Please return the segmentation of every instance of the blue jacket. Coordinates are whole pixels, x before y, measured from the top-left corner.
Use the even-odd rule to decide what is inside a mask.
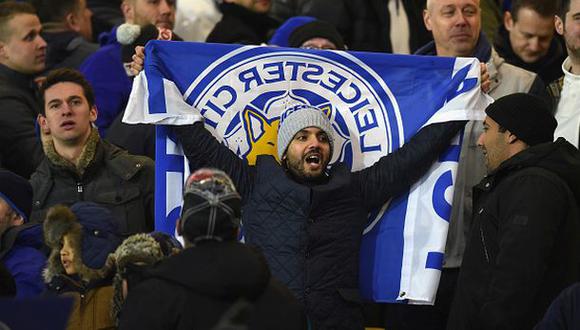
[[[16,298],[28,298],[37,296],[44,292],[45,287],[41,274],[46,264],[47,258],[41,251],[43,247],[42,232],[42,228],[40,224],[28,224],[10,228],[2,235],[2,251],[0,251],[0,259],[12,275],[15,281],[17,290]]]
[[[259,156],[255,166],[250,166],[221,144],[199,123],[189,126],[176,127],[174,130],[182,144],[192,170],[202,167],[214,167],[224,170],[232,179],[242,197],[243,207],[243,220],[247,243],[255,245],[261,249],[265,256],[274,277],[283,282],[304,304],[315,329],[362,329],[363,323],[358,290],[358,260],[360,241],[368,212],[380,206],[390,198],[401,194],[426,172],[439,153],[449,144],[449,140],[463,127],[463,123],[451,123],[432,125],[422,130],[398,151],[382,158],[374,165],[358,172],[351,173],[346,165],[338,163],[333,165],[324,181],[314,185],[300,183],[288,176],[284,168],[277,163],[272,156]]]
[[[132,86],[132,81],[127,75],[121,59],[121,44],[118,43],[115,37],[116,27],[108,36],[101,37],[102,47],[85,60],[79,69],[91,85],[94,91],[96,104],[98,111],[97,119],[95,123],[98,128],[101,136],[105,136],[106,130],[120,113],[124,110],[130,94]]]

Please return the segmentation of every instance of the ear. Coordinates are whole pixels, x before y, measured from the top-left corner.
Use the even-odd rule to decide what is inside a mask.
[[[505,13],[504,11],[503,22],[506,29],[506,30],[511,31],[513,28],[514,23],[512,15],[509,11],[506,11]]]
[[[6,46],[5,42],[1,41],[0,42],[0,59],[5,59],[6,57]]]
[[[564,33],[564,23],[562,19],[560,17],[556,15],[555,18],[555,28],[557,32],[559,35],[563,35]]]
[[[507,132],[506,130],[506,141],[508,144],[512,144],[519,140],[516,135],[512,133],[508,130]]]
[[[80,31],[80,26],[76,17],[74,14],[75,13],[69,12],[65,17],[65,24],[68,29],[73,31],[78,32]]]
[[[91,109],[89,110],[90,112],[90,122],[93,123],[95,122],[98,116],[98,111],[96,105],[93,105]]]
[[[425,26],[426,27],[428,31],[432,31],[431,19],[429,11],[426,9],[424,9],[423,12],[423,19]]]
[[[24,220],[22,216],[18,215],[13,219],[11,226],[19,226],[24,224]]]
[[[46,117],[41,114],[40,113],[37,117],[37,122],[42,130],[43,133],[46,134],[50,134],[50,129],[48,126],[47,122]]]
[[[121,4],[121,10],[122,12],[126,22],[132,24],[134,23],[134,10],[133,6],[129,2],[132,0],[123,0]]]

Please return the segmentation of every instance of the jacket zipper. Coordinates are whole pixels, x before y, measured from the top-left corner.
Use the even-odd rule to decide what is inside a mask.
[[[485,241],[483,230],[480,224],[480,234],[482,245],[483,243],[484,252],[487,263],[490,263],[490,260],[487,248]]]
[[[77,182],[77,192],[79,196],[79,200],[83,201],[83,194],[84,188],[82,182]]]

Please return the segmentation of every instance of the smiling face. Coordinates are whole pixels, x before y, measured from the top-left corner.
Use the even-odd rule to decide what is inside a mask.
[[[523,7],[518,10],[517,16],[517,20],[508,12],[505,13],[504,20],[505,27],[509,33],[510,43],[515,54],[526,63],[535,63],[548,53],[554,34],[554,17],[543,17],[535,11],[529,8]]]
[[[477,142],[478,145],[482,150],[485,160],[485,164],[487,168],[488,172],[490,172],[498,168],[500,164],[511,157],[509,150],[509,143],[512,135],[509,131],[502,129],[498,123],[487,115],[483,123],[483,132],[480,136]]]
[[[427,29],[432,31],[436,46],[437,56],[471,56],[474,49],[477,43],[481,27],[479,0],[428,0],[427,7],[423,14],[424,22]]]
[[[50,133],[55,144],[74,146],[84,145],[88,138],[92,129],[91,124],[97,119],[97,111],[95,106],[90,106],[84,94],[83,89],[80,85],[72,82],[59,82],[46,89],[44,95],[44,107],[45,115],[40,117],[40,125],[46,133]]]
[[[45,69],[46,43],[40,35],[41,27],[41,23],[36,15],[28,14],[17,14],[6,24],[6,28],[9,32],[4,40],[0,40],[0,62],[15,71],[25,74],[35,74],[40,72]]]
[[[285,163],[289,171],[297,178],[307,181],[319,178],[323,175],[326,168],[330,160],[330,148],[329,137],[324,131],[317,127],[307,127],[295,134],[290,143],[282,159]]]
[[[60,251],[60,259],[63,267],[67,275],[73,275],[77,273],[77,269],[76,269],[74,260],[76,256],[73,249],[69,235],[64,235],[62,239],[62,247]]]

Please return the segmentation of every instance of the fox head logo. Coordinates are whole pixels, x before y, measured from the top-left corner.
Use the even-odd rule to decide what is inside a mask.
[[[243,113],[243,122],[244,128],[247,134],[247,138],[250,146],[250,150],[246,155],[246,159],[250,165],[254,165],[258,155],[272,155],[279,161],[277,153],[277,135],[279,123],[279,118],[268,119],[260,112],[250,109],[246,109]]]

